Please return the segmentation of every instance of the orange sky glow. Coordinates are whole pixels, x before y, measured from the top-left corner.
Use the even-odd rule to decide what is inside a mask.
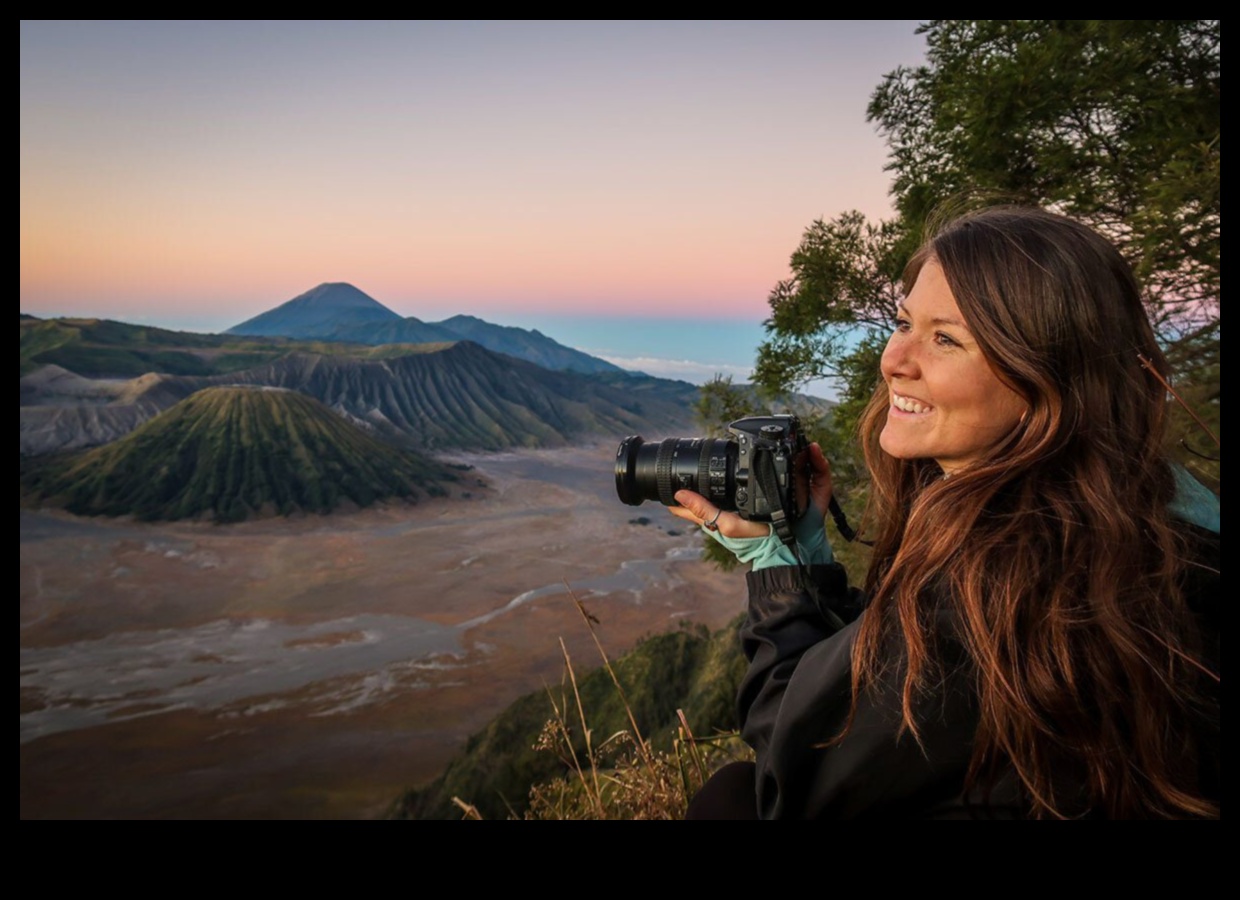
[[[856,208],[876,219],[889,214],[884,144],[864,116],[869,96],[886,71],[920,62],[923,48],[913,22],[713,23],[293,23],[23,22],[21,28],[20,298],[23,313],[92,315],[215,331],[240,322],[324,281],[350,281],[401,314],[433,319],[464,311],[502,322],[504,312],[703,316],[759,320],[802,230],[813,220]]]

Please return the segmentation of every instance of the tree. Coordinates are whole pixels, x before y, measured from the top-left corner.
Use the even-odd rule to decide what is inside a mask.
[[[716,374],[711,381],[701,386],[698,399],[694,405],[695,417],[698,422],[705,430],[708,436],[717,437],[728,437],[728,424],[733,421],[753,413],[753,392],[733,385],[732,377]]]
[[[890,326],[896,301],[900,295],[900,274],[911,248],[900,223],[868,224],[862,214],[850,211],[828,222],[817,220],[807,229],[790,261],[791,277],[778,283],[767,298],[772,313],[765,326],[776,337],[759,348],[754,380],[772,390],[785,390],[791,385],[833,376],[847,382],[848,358],[856,348],[857,338],[870,331],[884,331]]]
[[[874,225],[855,212],[810,225],[791,259],[791,277],[771,290],[767,341],[759,348],[757,376],[768,390],[784,390],[815,377],[839,377],[844,405],[835,418],[842,428],[870,394],[878,376],[876,347],[889,330],[902,268],[935,214],[998,201],[1040,204],[1086,222],[1116,243],[1142,279],[1153,321],[1175,364],[1182,393],[1213,405],[1203,418],[1218,419],[1218,349],[1220,314],[1221,37],[1219,20],[1098,21],[1088,20],[933,20],[919,29],[927,36],[927,65],[890,72],[876,89],[867,114],[888,142],[897,218]]]
[[[898,69],[884,78],[867,111],[889,143],[897,209],[907,225],[918,226],[949,197],[977,189],[1022,202],[1043,204],[1090,224],[1115,242],[1135,266],[1150,296],[1157,323],[1164,329],[1197,320],[1202,305],[1217,307],[1219,296],[1221,165],[1221,37],[1219,20],[935,20],[919,29],[928,36],[927,67]]]

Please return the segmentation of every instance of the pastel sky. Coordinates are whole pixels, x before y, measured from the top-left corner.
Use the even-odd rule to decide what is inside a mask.
[[[20,310],[39,316],[90,315],[199,331],[221,331],[327,281],[349,281],[400,314],[432,321],[463,312],[504,324],[596,319],[596,351],[627,328],[635,336],[614,355],[643,356],[637,319],[732,322],[759,335],[769,289],[782,277],[802,231],[813,220],[856,208],[876,219],[890,214],[885,146],[864,115],[869,96],[886,72],[922,62],[925,46],[913,22],[386,22],[21,22],[20,31]]]

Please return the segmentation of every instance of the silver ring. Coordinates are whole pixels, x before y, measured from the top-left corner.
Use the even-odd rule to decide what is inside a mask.
[[[720,508],[709,522],[703,522],[701,526],[709,531],[714,532],[718,532],[717,520],[723,512]]]

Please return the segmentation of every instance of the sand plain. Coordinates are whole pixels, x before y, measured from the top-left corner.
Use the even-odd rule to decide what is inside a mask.
[[[22,510],[20,536],[21,709],[20,812],[21,818],[369,818],[380,816],[400,791],[434,778],[466,739],[515,698],[562,677],[561,637],[578,668],[595,668],[600,660],[564,582],[601,621],[598,633],[609,655],[621,654],[642,637],[692,621],[720,628],[744,607],[744,582],[699,560],[700,539],[656,504],[627,508],[614,497],[614,443],[452,458],[469,466],[454,497],[419,504],[222,526],[197,523],[147,524]]]

